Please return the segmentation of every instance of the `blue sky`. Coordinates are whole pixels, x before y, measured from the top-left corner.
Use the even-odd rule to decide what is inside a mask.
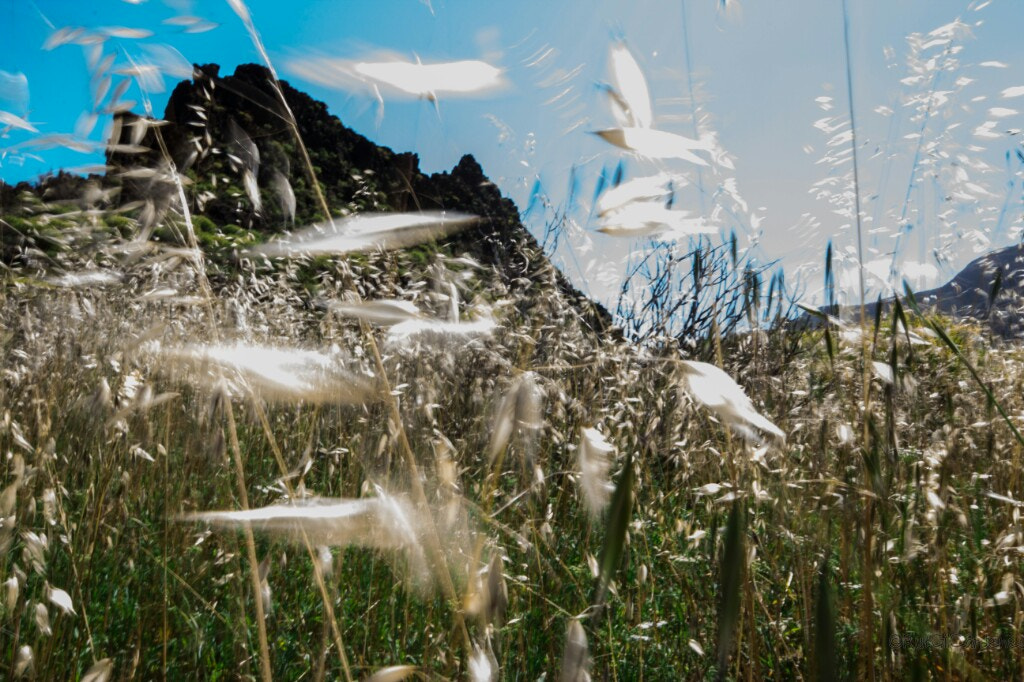
[[[324,102],[344,123],[383,145],[418,152],[425,171],[448,170],[463,153],[473,153],[502,190],[525,209],[538,181],[554,207],[566,207],[572,168],[579,186],[567,235],[555,258],[576,282],[600,298],[614,291],[629,253],[646,247],[595,233],[590,208],[598,176],[623,161],[628,177],[664,170],[666,165],[635,159],[588,133],[614,124],[599,84],[608,82],[608,50],[617,39],[624,39],[647,77],[652,95],[655,127],[686,135],[710,132],[731,161],[700,172],[682,162],[666,169],[689,176],[692,186],[678,190],[674,205],[721,224],[721,239],[734,230],[763,263],[780,258],[791,282],[802,276],[813,299],[826,242],[834,239],[845,283],[852,283],[853,234],[844,212],[846,162],[820,163],[830,138],[842,132],[847,112],[841,0],[744,0],[722,9],[718,0],[561,2],[524,0],[509,3],[433,0],[270,2],[254,0],[247,5],[280,75]],[[865,243],[877,290],[886,287],[886,262],[921,286],[946,278],[979,252],[1020,239],[1022,167],[1006,154],[1020,148],[1024,98],[1002,98],[1004,90],[1023,85],[1024,43],[1019,37],[1024,7],[1018,0],[850,0],[852,61],[867,233]],[[152,58],[154,46],[170,46],[191,63],[220,62],[224,72],[260,58],[228,2],[9,0],[0,7],[0,109],[25,117],[42,133],[72,133],[92,106],[86,48],[72,44],[42,49],[54,27],[133,27],[153,32],[143,39],[111,38],[95,49],[115,56],[114,67]],[[429,101],[385,99],[383,108],[366,92],[308,82],[295,76],[297,62],[316,57],[357,59],[383,50],[426,61],[481,59],[504,69],[508,87],[485,97]],[[0,176],[7,182],[31,179],[46,171],[102,162],[102,154],[16,147],[34,135],[11,129],[0,140]],[[196,15],[218,27],[192,35],[165,21],[184,15]],[[158,116],[177,77],[164,77],[164,89],[148,93]],[[536,234],[552,214],[537,209],[527,217]],[[959,19],[946,42],[926,34]],[[101,141],[105,120],[101,116],[88,138]],[[142,102],[141,92],[132,84],[124,98]],[[28,100],[16,88],[22,74],[28,85]],[[916,58],[922,70],[916,81],[910,60]]]

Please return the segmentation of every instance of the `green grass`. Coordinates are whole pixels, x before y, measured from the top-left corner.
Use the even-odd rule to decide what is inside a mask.
[[[743,335],[722,340],[726,369],[789,438],[760,459],[684,396],[671,349],[650,353],[592,332],[557,291],[524,283],[506,296],[530,303],[498,308],[499,332],[489,341],[400,351],[386,346],[384,361],[391,386],[403,385],[400,412],[432,505],[457,504],[468,534],[450,546],[448,559],[457,594],[464,595],[475,542],[487,548],[473,572],[484,569],[492,551],[502,551],[509,598],[506,624],[490,629],[490,641],[504,678],[530,680],[558,674],[569,619],[583,617],[595,679],[714,679],[719,631],[719,572],[730,505],[715,499],[736,491],[748,513],[735,654],[728,659],[727,676],[742,679],[813,677],[818,570],[824,556],[831,556],[837,666],[843,679],[855,679],[866,657],[890,678],[908,677],[916,665],[927,677],[964,679],[968,665],[986,677],[1007,679],[1021,673],[1020,649],[894,651],[887,643],[890,635],[1016,636],[1020,620],[1016,549],[1017,509],[986,492],[1022,499],[1021,448],[966,369],[940,341],[911,349],[884,324],[871,356],[888,363],[894,342],[898,381],[894,390],[873,381],[873,441],[859,442],[859,353],[847,346],[831,361],[820,331],[803,332],[795,357],[784,351],[799,332],[777,328],[756,345]],[[196,309],[170,315],[162,303],[136,299],[157,283],[143,262],[117,288],[75,291],[19,285],[7,274],[1,307],[4,351],[0,487],[13,483],[15,455],[27,465],[1,538],[0,581],[17,580],[17,597],[0,609],[0,676],[11,677],[19,646],[32,646],[35,679],[75,679],[100,658],[113,658],[116,678],[233,679],[259,676],[254,601],[241,534],[179,520],[190,511],[239,508],[223,413],[211,408],[211,394],[169,375],[139,350],[139,339],[156,334],[168,342],[206,340],[214,326],[225,336],[366,352],[359,329],[305,306],[313,269],[318,296],[341,298],[345,271],[335,258],[314,264],[241,265],[218,289],[209,314]],[[411,588],[394,556],[365,549],[336,547],[327,583],[354,678],[388,665],[415,664],[431,675],[455,676],[469,659],[454,631],[456,609],[439,591]],[[385,406],[323,407],[265,404],[273,440],[290,468],[310,460],[300,483],[312,493],[335,497],[367,496],[372,482],[400,492],[409,486]],[[266,620],[274,678],[343,677],[305,548],[257,534],[257,556],[268,561],[272,610]],[[615,481],[629,452],[637,473],[628,537],[606,610],[587,619],[595,584],[587,557],[599,560],[613,519],[590,520],[580,498],[574,453],[583,427],[597,424],[616,448]],[[492,495],[484,499],[492,418],[513,373],[529,368],[538,373],[544,392],[544,426],[532,445],[513,437]],[[994,347],[979,327],[942,322],[1010,416],[1023,411],[1024,352],[1014,347]],[[251,401],[233,401],[251,506],[279,501],[283,492],[271,445]],[[393,296],[441,262],[433,248],[357,258],[362,271],[376,273],[368,297]],[[862,589],[864,503],[872,498],[875,649],[863,651],[858,615]],[[157,407],[113,418],[132,401],[124,394],[127,377],[175,397]],[[452,444],[457,488],[445,487],[435,445],[442,434]],[[184,269],[157,272],[160,284],[195,294],[195,279]],[[78,615],[62,615],[46,598],[46,584],[68,591]],[[37,571],[24,553],[31,533],[47,535],[48,549]],[[483,269],[465,284],[466,292],[495,290]],[[53,635],[40,634],[33,612],[47,604]],[[443,315],[445,301],[427,285],[421,303]],[[469,634],[481,644],[489,627],[477,616],[468,616]],[[861,449],[872,454],[873,481],[863,480]],[[710,498],[695,491],[707,483],[731,484]],[[95,398],[102,379],[111,386],[112,405]],[[839,443],[839,424],[852,426],[855,443]],[[246,327],[233,327],[231,306],[245,310]],[[59,254],[68,270],[80,266],[80,254]]]

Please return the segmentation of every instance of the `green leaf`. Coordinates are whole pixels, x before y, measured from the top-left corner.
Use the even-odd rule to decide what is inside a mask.
[[[629,452],[612,498],[606,535],[599,562],[600,570],[599,579],[593,603],[598,606],[603,605],[608,585],[619,567],[625,548],[625,540],[632,513],[633,491],[635,475],[633,470],[632,453]]]
[[[997,297],[1001,289],[1003,273],[1001,267],[997,272],[989,295],[988,308],[987,314],[990,316]]]
[[[827,554],[821,563],[818,579],[818,593],[815,608],[815,637],[814,642],[817,679],[822,682],[839,680],[838,658],[836,640],[836,617],[829,576],[829,558]]]
[[[892,332],[895,337],[899,330],[898,323],[902,325],[908,344],[910,343],[909,332],[909,325],[907,321],[903,307],[898,297],[894,297],[893,302]]]
[[[745,557],[745,536],[746,510],[739,500],[735,500],[731,509],[724,539],[724,547],[720,575],[720,590],[719,631],[717,652],[718,656],[718,679],[724,679],[729,659],[736,640],[742,598]]]
[[[837,313],[833,264],[833,251],[831,239],[829,240],[826,251],[824,285],[827,303],[827,311],[833,315]]]

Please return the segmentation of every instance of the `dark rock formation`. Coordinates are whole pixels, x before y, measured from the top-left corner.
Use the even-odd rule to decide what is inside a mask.
[[[455,251],[468,254],[494,269],[505,285],[518,281],[522,287],[549,281],[573,301],[596,330],[611,330],[611,317],[604,308],[583,296],[544,257],[542,250],[521,223],[518,208],[497,189],[471,155],[465,155],[451,171],[427,175],[420,170],[418,157],[412,153],[398,153],[376,144],[348,128],[321,103],[283,81],[275,85],[267,68],[251,64],[239,66],[231,76],[221,76],[218,64],[197,66],[193,80],[179,83],[170,96],[165,113],[166,125],[147,128],[140,138],[136,126],[145,125],[131,114],[122,116],[117,127],[119,150],[108,154],[108,162],[115,170],[108,178],[130,168],[158,168],[166,166],[165,149],[178,170],[193,180],[188,190],[195,212],[220,225],[235,224],[266,235],[325,218],[289,117],[275,88],[278,84],[296,123],[330,212],[449,210],[470,213],[484,218],[478,226],[449,239],[448,246]],[[121,179],[121,202],[143,199],[160,202],[160,188],[147,180]],[[274,188],[285,177],[296,198],[296,214],[292,222]],[[260,189],[261,206],[258,210],[246,192],[243,175],[251,171]],[[149,151],[134,151],[133,144]]]

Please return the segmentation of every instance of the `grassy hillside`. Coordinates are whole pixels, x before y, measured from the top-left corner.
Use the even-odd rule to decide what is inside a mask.
[[[776,329],[709,339],[709,357],[744,387],[754,409],[787,434],[784,441],[728,428],[728,410],[709,411],[679,349],[634,347],[606,326],[607,315],[582,303],[521,227],[497,230],[488,208],[496,195],[474,162],[464,160],[446,179],[454,188],[442,207],[475,211],[491,220],[456,236],[401,250],[334,257],[266,258],[247,248],[272,238],[263,226],[212,214],[188,218],[170,192],[71,204],[31,193],[3,215],[8,247],[0,299],[2,333],[0,529],[0,676],[75,680],[90,670],[119,679],[256,679],[266,665],[273,679],[363,679],[388,666],[414,666],[377,679],[555,679],[861,679],[870,672],[891,679],[1010,679],[1021,675],[1019,562],[1022,449],[996,405],[1015,423],[1024,409],[1021,350],[998,345],[980,328],[933,319],[964,356],[961,361],[923,319],[902,330],[888,314],[876,329]],[[195,519],[193,513],[261,508],[311,496],[363,501],[351,509],[389,509],[361,525],[348,518],[276,533]],[[413,301],[433,320],[496,323],[491,333],[441,332],[403,335],[334,314],[356,292],[362,298]],[[238,369],[248,352],[267,368],[265,347],[322,352],[343,378],[286,389]],[[240,191],[219,185],[215,198],[248,211]],[[227,344],[231,362],[194,362],[195,356]],[[376,387],[359,395],[344,382],[361,375]],[[302,375],[305,357],[292,353],[290,378]],[[196,193],[205,181],[200,164],[187,186]],[[375,209],[399,209],[385,192]],[[866,370],[871,401],[861,405]]]

